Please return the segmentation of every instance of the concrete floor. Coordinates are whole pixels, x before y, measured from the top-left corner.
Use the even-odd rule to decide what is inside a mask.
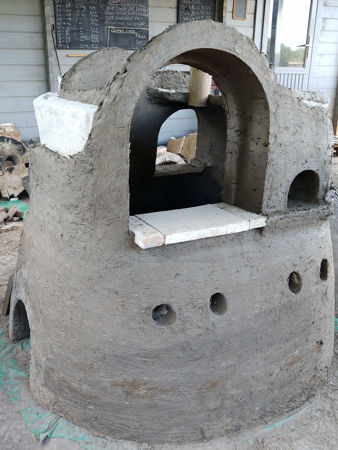
[[[338,436],[338,419],[337,415],[338,405],[338,347],[336,338],[336,351],[328,382],[311,402],[307,404],[299,411],[292,415],[284,422],[285,416],[276,424],[270,424],[247,431],[236,436],[223,438],[198,445],[198,450],[251,449],[319,449],[328,450],[337,448]],[[20,415],[15,409],[7,394],[0,389],[0,450],[31,450],[43,447],[48,449],[63,450],[85,448],[122,450],[139,450],[143,449],[164,450],[193,450],[197,449],[196,444],[190,445],[172,445],[154,446],[114,440],[107,438],[89,447],[68,440],[53,438],[42,444],[36,441]],[[8,276],[14,272],[22,226],[16,226],[7,232],[0,229],[0,252],[1,256],[0,275],[0,310],[4,297]],[[334,177],[338,179],[338,158],[334,165],[335,169]],[[2,327],[6,326],[7,318],[1,318]]]

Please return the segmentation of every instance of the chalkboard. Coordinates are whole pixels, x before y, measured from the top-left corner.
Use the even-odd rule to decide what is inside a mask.
[[[209,19],[215,20],[216,14],[216,0],[178,0],[178,21],[179,23],[192,21],[196,20],[200,20]]]
[[[54,0],[56,37],[57,49],[97,49],[110,46],[118,47],[133,50],[141,47],[147,43],[149,38],[149,13],[148,0]]]

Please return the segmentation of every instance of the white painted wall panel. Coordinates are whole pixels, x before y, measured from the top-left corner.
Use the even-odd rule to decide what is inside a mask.
[[[330,98],[329,110],[333,116],[338,80],[338,0],[319,0],[316,20],[313,50],[310,73],[309,84],[309,90],[319,90],[327,94]]]
[[[41,16],[41,4],[39,0],[0,0],[0,14],[16,15],[39,16]]]
[[[7,14],[2,14],[0,17],[0,31],[18,32],[22,32],[23,30],[26,32],[43,32],[43,27],[41,19],[41,16],[28,16],[15,14],[11,15]]]
[[[225,0],[224,5],[224,17],[223,21],[228,25],[236,29],[252,39],[253,39],[254,35],[255,14],[256,8],[256,0],[248,0],[247,15],[246,20],[233,20],[232,15],[234,0]]]
[[[19,82],[10,80],[12,81],[6,81],[6,83],[0,83],[0,102],[2,97],[8,97],[9,92],[11,97],[29,97],[34,98],[40,95],[46,88],[46,80],[40,81],[24,81],[20,80],[20,84]]]
[[[38,134],[32,102],[34,98],[47,90],[47,81],[43,31],[42,8],[41,0],[0,0],[0,7],[0,122],[13,122],[21,132],[24,140],[37,139]]]

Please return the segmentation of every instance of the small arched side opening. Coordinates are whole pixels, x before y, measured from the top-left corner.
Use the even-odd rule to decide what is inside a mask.
[[[18,341],[30,338],[30,328],[27,314],[26,309],[24,303],[20,300],[18,300],[14,308],[12,322],[12,341]]]
[[[292,208],[304,206],[305,204],[312,205],[318,204],[319,178],[318,174],[311,170],[305,170],[298,174],[291,183],[288,195],[288,208]]]

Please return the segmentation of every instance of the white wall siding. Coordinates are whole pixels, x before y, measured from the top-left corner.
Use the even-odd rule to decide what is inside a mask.
[[[161,0],[149,0],[149,37],[151,38],[165,30],[169,26],[175,24],[177,21],[177,0],[169,0],[165,1]]]
[[[310,73],[309,86],[309,90],[319,90],[327,94],[330,98],[329,111],[334,115],[336,96],[338,81],[338,0],[319,0],[316,21],[313,50]]]
[[[247,15],[246,20],[233,20],[232,15],[234,0],[225,0],[224,5],[223,22],[232,27],[236,29],[252,39],[254,38],[255,11],[256,9],[256,0],[248,0]]]
[[[38,134],[32,102],[35,97],[46,91],[47,87],[47,81],[43,31],[42,10],[41,0],[0,0],[0,7],[0,122],[14,122],[15,126],[21,131],[24,140],[36,139]]]

